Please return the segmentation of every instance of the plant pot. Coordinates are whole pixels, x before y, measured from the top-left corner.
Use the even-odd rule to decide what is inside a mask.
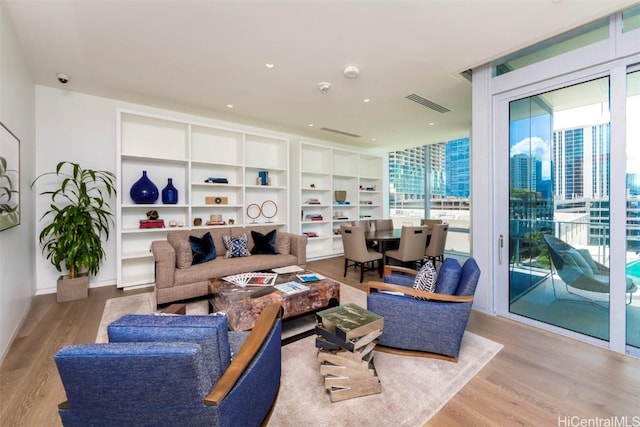
[[[89,278],[88,273],[81,273],[78,277],[71,279],[68,275],[60,276],[57,282],[57,303],[87,298],[88,296]]]

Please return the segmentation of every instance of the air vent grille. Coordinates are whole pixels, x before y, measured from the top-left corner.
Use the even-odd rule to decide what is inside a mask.
[[[333,129],[324,127],[323,126],[320,130],[334,133],[342,135],[356,138],[360,138],[361,136],[359,135],[343,131]]]
[[[416,94],[409,94],[406,98],[433,110],[443,113],[452,111],[442,106],[420,96]]]

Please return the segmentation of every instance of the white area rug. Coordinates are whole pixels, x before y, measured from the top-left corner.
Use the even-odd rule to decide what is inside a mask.
[[[382,387],[382,393],[331,403],[323,384],[323,378],[319,372],[319,363],[316,358],[315,337],[309,337],[282,348],[282,374],[280,390],[276,404],[268,425],[273,426],[337,427],[356,426],[423,426],[474,376],[500,351],[502,345],[466,331],[464,336],[458,364],[442,360],[401,356],[378,352],[374,356],[374,362]]]
[[[268,426],[343,427],[368,425],[385,426],[423,426],[474,376],[500,351],[503,345],[466,331],[464,336],[458,363],[435,359],[401,356],[378,352],[374,356],[374,362],[382,387],[382,393],[331,403],[319,371],[319,363],[316,358],[315,337],[311,336],[282,347],[282,375],[279,395],[269,422]],[[96,342],[107,342],[106,328],[109,323],[128,313],[146,314],[155,312],[155,296],[152,292],[107,300]],[[366,296],[363,292],[349,286],[341,285],[341,303],[352,302],[366,306]],[[187,304],[187,314],[202,314],[208,312],[208,301]]]

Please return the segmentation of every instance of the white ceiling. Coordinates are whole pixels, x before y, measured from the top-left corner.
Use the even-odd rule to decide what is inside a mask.
[[[2,0],[2,7],[12,21],[35,83],[156,106],[362,147],[402,148],[468,136],[471,124],[471,85],[459,73],[554,35],[636,4],[638,0],[421,0],[408,1],[362,0],[234,0]],[[452,110],[441,114],[404,98],[412,92]],[[345,79],[343,70],[349,64],[360,68],[359,78]],[[71,75],[68,85],[61,85],[56,79],[57,72]],[[358,138],[318,130],[324,127],[362,136]],[[327,81],[333,85],[325,94],[317,89],[317,83]],[[266,61],[276,64],[272,70],[265,67]]]

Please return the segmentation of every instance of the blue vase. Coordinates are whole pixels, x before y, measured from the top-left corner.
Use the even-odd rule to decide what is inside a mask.
[[[172,178],[168,178],[168,183],[166,187],[162,191],[162,204],[176,204],[178,201],[178,193],[177,189],[173,186],[172,182]]]
[[[155,203],[158,198],[159,194],[157,186],[147,177],[147,171],[143,171],[140,179],[133,184],[130,190],[130,196],[134,203],[139,204],[151,204]]]

